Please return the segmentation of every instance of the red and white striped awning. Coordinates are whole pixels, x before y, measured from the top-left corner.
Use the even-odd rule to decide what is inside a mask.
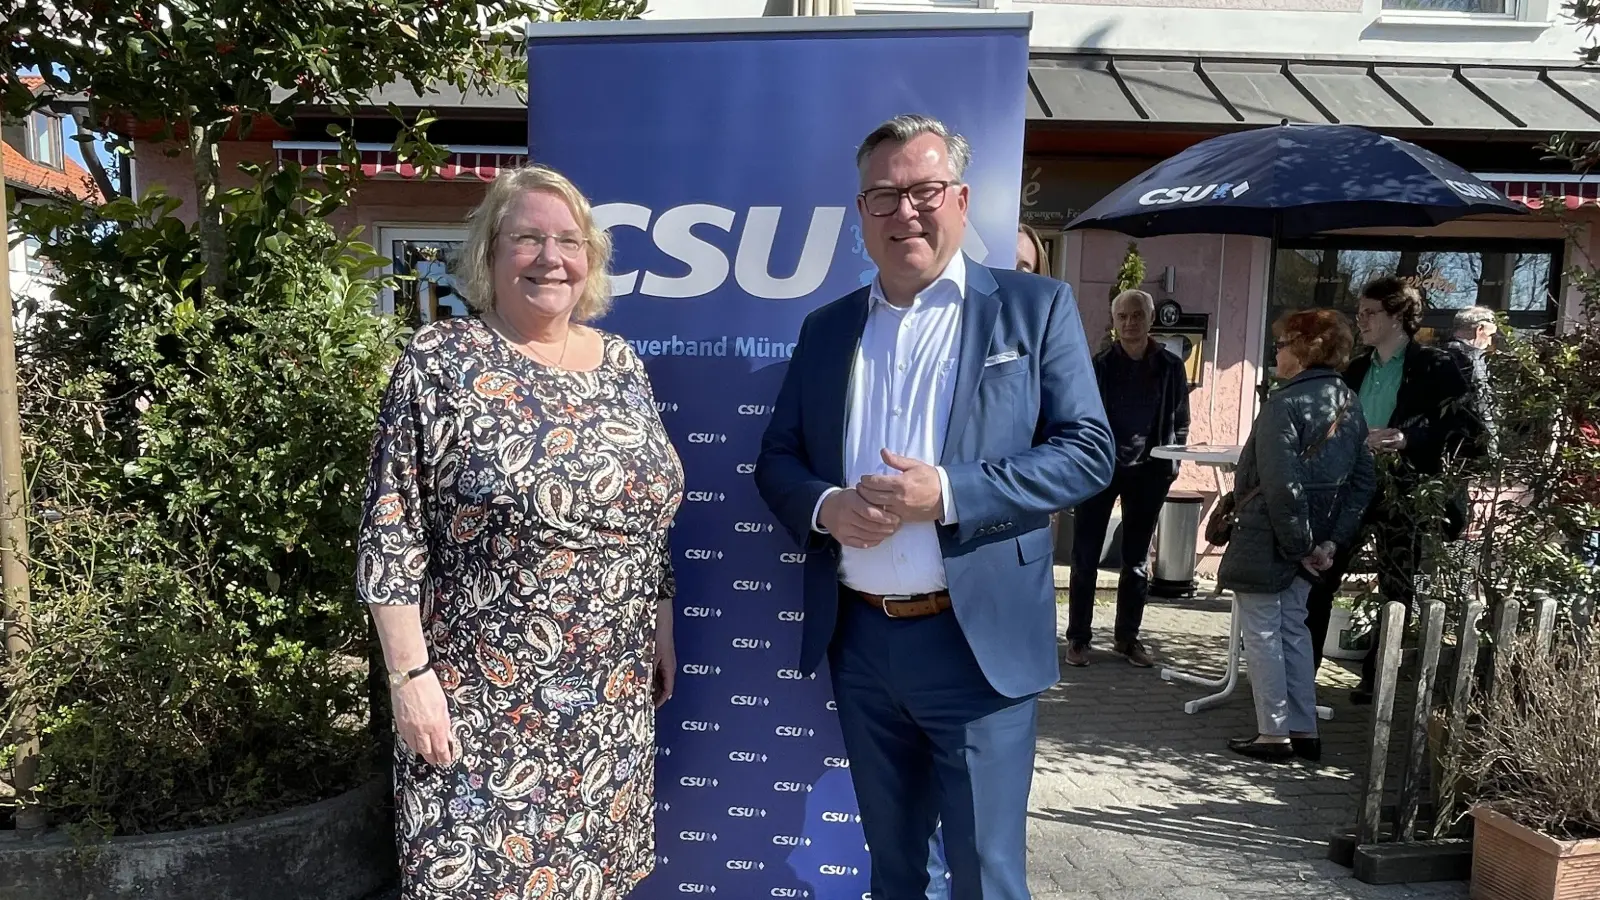
[[[1506,196],[1510,200],[1536,210],[1545,208],[1549,202],[1573,210],[1588,206],[1600,206],[1600,175],[1536,173],[1475,173],[1483,181]]]
[[[528,155],[525,149],[514,147],[480,146],[452,146],[449,158],[433,172],[432,176],[446,181],[473,178],[483,182],[490,182],[504,169],[517,168],[527,163]],[[421,177],[421,170],[413,164],[400,161],[388,145],[374,145],[358,144],[361,171],[366,177],[412,179]],[[282,141],[273,143],[278,161],[292,161],[307,169],[317,169],[336,164],[338,149],[336,143]]]

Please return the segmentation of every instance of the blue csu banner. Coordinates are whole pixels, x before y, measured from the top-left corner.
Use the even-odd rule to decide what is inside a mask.
[[[680,670],[675,696],[659,715],[657,870],[634,895],[646,900],[706,893],[734,900],[866,897],[869,865],[825,671],[810,679],[797,672],[803,557],[765,509],[750,478],[766,419],[805,314],[870,282],[875,272],[861,241],[855,149],[868,132],[892,115],[911,112],[936,116],[972,141],[969,255],[994,267],[1013,265],[1024,125],[1029,16],[997,14],[588,23],[530,28],[530,157],[568,174],[595,204],[597,219],[615,235],[615,308],[601,325],[629,339],[647,363],[663,418],[686,465],[687,497],[672,534],[678,587],[676,641]]]

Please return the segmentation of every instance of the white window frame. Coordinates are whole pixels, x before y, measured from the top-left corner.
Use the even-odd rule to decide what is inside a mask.
[[[1366,0],[1365,10],[1379,26],[1414,26],[1428,28],[1442,28],[1542,30],[1551,27],[1552,0],[1507,0],[1507,13],[1475,13],[1447,10],[1388,9],[1383,6],[1383,0]]]
[[[463,224],[432,224],[410,223],[377,224],[376,229],[378,243],[375,248],[385,261],[382,271],[386,276],[394,274],[394,262],[391,254],[393,241],[434,241],[465,242],[468,228]],[[395,311],[395,298],[393,290],[386,288],[382,293],[379,312],[386,315],[393,315]]]

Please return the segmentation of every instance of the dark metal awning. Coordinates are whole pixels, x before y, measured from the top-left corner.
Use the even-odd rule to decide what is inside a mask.
[[[1387,132],[1458,133],[1524,133],[1534,141],[1556,132],[1600,133],[1600,71],[1561,66],[1415,61],[1076,52],[1035,53],[1030,60],[1029,122],[1128,127],[1224,129],[1290,122],[1361,125]]]

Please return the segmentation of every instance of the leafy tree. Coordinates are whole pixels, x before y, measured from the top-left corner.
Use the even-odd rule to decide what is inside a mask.
[[[403,83],[426,95],[445,83],[465,92],[526,83],[521,31],[526,21],[634,17],[643,12],[645,0],[368,0],[332,3],[308,0],[241,3],[234,0],[98,0],[12,0],[0,28],[0,113],[16,117],[59,95],[79,98],[88,123],[101,128],[137,122],[158,125],[166,139],[185,141],[192,157],[204,264],[201,281],[212,289],[223,283],[226,251],[222,224],[218,143],[228,133],[246,134],[264,118],[287,124],[298,106],[312,103],[350,111],[387,84]],[[397,146],[426,165],[443,154],[426,140],[426,113],[405,127]],[[26,68],[37,68],[50,89],[37,97],[10,74]]]
[[[1128,248],[1109,293],[1109,299],[1114,300],[1117,295],[1126,290],[1138,289],[1144,281],[1146,272],[1145,264],[1138,251],[1137,243],[1130,241]]]

